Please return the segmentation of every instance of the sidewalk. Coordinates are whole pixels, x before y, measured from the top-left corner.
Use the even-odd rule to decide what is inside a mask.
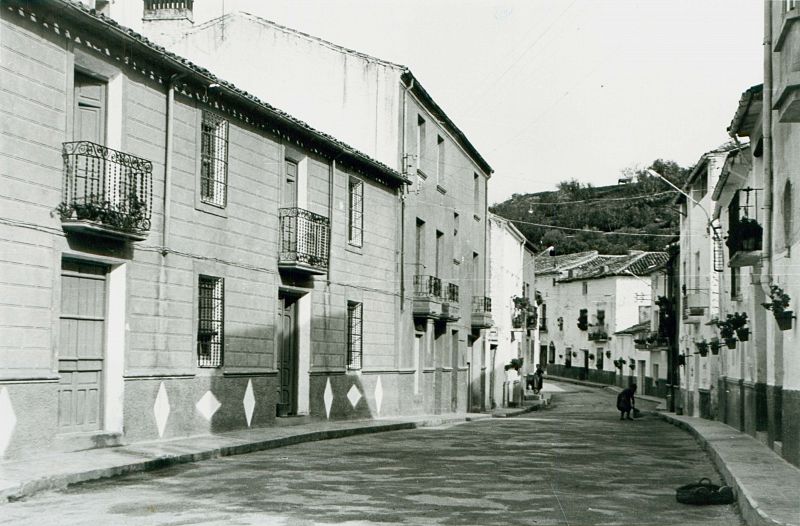
[[[664,399],[636,395],[640,398],[662,403],[655,415],[689,432],[707,452],[728,485],[734,488],[740,512],[749,526],[800,526],[800,470],[784,460],[756,439],[721,422],[692,417],[678,415],[664,411]],[[570,383],[619,391],[619,387],[549,376],[548,381]]]
[[[163,441],[140,443],[118,447],[87,450],[15,461],[0,462],[0,504],[22,498],[44,490],[60,489],[72,484],[160,468],[172,465],[253,452],[308,442],[366,434],[460,423],[490,418],[489,414],[462,413],[442,415],[427,415],[355,421],[340,421],[334,422],[316,421],[295,425],[261,428]]]

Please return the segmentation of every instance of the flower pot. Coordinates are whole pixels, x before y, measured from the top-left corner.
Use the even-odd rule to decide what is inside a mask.
[[[713,355],[718,355],[719,353],[719,347],[715,347],[717,346],[710,348],[712,356]]]
[[[781,331],[790,330],[792,327],[793,311],[783,311],[779,313],[774,313],[775,318]]]
[[[734,338],[726,338],[725,341],[726,344],[729,349],[735,349],[737,340]]]
[[[740,329],[736,331],[736,334],[739,341],[745,342],[749,340],[749,336],[750,332],[749,328],[743,328],[745,329]]]

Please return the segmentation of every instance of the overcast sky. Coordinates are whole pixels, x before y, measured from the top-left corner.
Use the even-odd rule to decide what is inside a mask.
[[[234,10],[246,11],[360,51],[409,66],[431,94],[495,169],[488,196],[491,204],[515,194],[553,189],[558,182],[570,178],[599,185],[616,183],[621,168],[645,165],[659,157],[691,166],[702,153],[723,143],[741,92],[762,80],[763,3],[756,0],[223,0],[195,1],[195,24]]]

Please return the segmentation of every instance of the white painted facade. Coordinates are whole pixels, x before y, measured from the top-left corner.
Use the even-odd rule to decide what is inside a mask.
[[[712,192],[719,178],[728,155],[727,151],[712,151],[702,157],[693,171],[684,189],[692,198],[693,202],[684,197],[681,202],[685,215],[681,214],[680,229],[680,254],[681,296],[678,309],[679,323],[678,344],[680,353],[685,355],[685,364],[681,376],[681,388],[684,393],[684,408],[691,416],[700,414],[701,396],[714,400],[719,368],[712,364],[719,356],[701,357],[697,352],[696,341],[709,341],[716,336],[716,328],[706,324],[719,316],[719,297],[720,275],[715,270],[714,257],[715,253],[714,240],[710,224],[714,206]],[[720,241],[718,251],[724,247]]]
[[[526,358],[526,348],[528,344],[527,329],[523,327],[515,329],[512,324],[515,313],[513,297],[522,295],[524,291],[523,270],[523,261],[525,238],[511,222],[490,213],[489,217],[490,251],[489,284],[492,303],[492,315],[494,322],[493,332],[498,339],[490,347],[490,373],[493,379],[490,383],[492,390],[491,396],[497,406],[503,399],[503,387],[506,376],[505,365],[509,364],[512,359],[521,357]]]

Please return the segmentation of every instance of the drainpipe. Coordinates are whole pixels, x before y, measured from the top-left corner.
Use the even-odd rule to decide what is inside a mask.
[[[406,198],[408,194],[407,186],[403,184],[399,190],[400,208],[400,267],[399,271],[400,275],[400,307],[401,313],[404,309],[405,303],[405,227],[406,205]],[[403,96],[403,107],[401,137],[401,153],[400,157],[401,169],[401,173],[408,177],[407,170],[407,133],[408,93],[414,86],[414,80],[413,76],[410,83],[404,87]]]
[[[173,144],[174,97],[175,83],[182,75],[175,74],[170,77],[167,95],[166,118],[165,153],[164,186],[162,235],[161,251],[163,257],[168,253],[167,245],[170,214]]]
[[[764,234],[765,238],[763,246],[765,264],[762,271],[762,287],[767,296],[772,279],[773,265],[772,257],[773,239],[773,171],[772,122],[772,12],[773,1],[765,0],[764,27],[764,71],[763,94],[762,125],[764,185],[764,219],[765,223]]]

